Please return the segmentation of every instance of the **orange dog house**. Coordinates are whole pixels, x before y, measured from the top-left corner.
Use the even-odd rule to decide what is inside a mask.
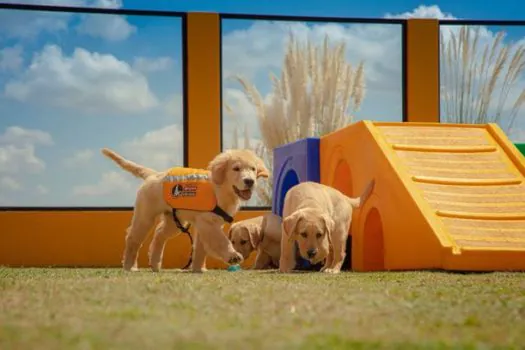
[[[374,192],[361,209],[355,212],[350,232],[352,236],[352,269],[358,271],[432,269],[481,271],[504,270],[525,270],[525,159],[496,124],[474,125],[430,123],[394,123],[361,121],[320,138],[320,155],[321,183],[334,187],[351,196],[358,196],[372,178],[376,180]]]

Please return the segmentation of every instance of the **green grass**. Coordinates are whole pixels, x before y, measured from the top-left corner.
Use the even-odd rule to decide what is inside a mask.
[[[438,272],[374,273],[343,273],[339,275],[326,275],[319,273],[278,274],[274,272],[241,272],[211,271],[203,275],[167,270],[156,274],[145,270],[135,273],[124,273],[117,269],[20,269],[0,268],[0,349],[287,349],[372,349],[389,348],[406,349],[425,348],[432,349],[519,348],[525,345],[525,274],[497,273],[463,275]]]

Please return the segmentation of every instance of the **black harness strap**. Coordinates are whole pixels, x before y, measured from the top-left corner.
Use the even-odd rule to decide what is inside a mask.
[[[191,234],[189,231],[191,224],[188,224],[185,228],[182,224],[176,214],[177,209],[173,208],[172,211],[173,218],[178,229],[187,234],[190,240],[192,252],[191,253],[187,264],[182,269],[187,269],[191,265],[192,261],[193,249],[194,249],[193,244],[193,239]],[[227,213],[223,209],[217,206],[211,211],[214,213],[222,217],[224,221],[229,222],[227,223],[232,223],[234,219]]]
[[[190,241],[192,252],[187,263],[182,269],[186,269],[191,265],[192,261],[193,245],[193,240],[192,236],[189,231],[191,224],[188,224],[185,228],[182,224],[178,218],[176,214],[176,209],[172,209],[172,214],[176,225],[182,232],[186,233],[190,240]]]

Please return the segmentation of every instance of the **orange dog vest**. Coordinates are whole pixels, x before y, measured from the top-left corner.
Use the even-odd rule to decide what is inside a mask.
[[[177,221],[175,210],[184,210],[207,211],[213,212],[220,216],[226,221],[231,223],[234,219],[218,206],[213,186],[211,182],[210,175],[208,171],[201,169],[178,167],[174,167],[169,170],[163,181],[163,196],[166,203],[172,208],[175,221]]]

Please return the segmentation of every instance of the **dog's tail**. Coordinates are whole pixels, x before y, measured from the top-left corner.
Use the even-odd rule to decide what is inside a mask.
[[[151,175],[155,174],[156,172],[155,170],[142,166],[126,159],[121,156],[115,152],[107,148],[103,148],[101,151],[104,155],[111,159],[116,163],[123,169],[129,172],[138,178],[145,179]]]
[[[347,197],[352,207],[356,208],[360,208],[365,201],[366,203],[366,201],[373,191],[375,184],[375,179],[372,179],[363,192],[360,197],[355,198],[349,197]]]

